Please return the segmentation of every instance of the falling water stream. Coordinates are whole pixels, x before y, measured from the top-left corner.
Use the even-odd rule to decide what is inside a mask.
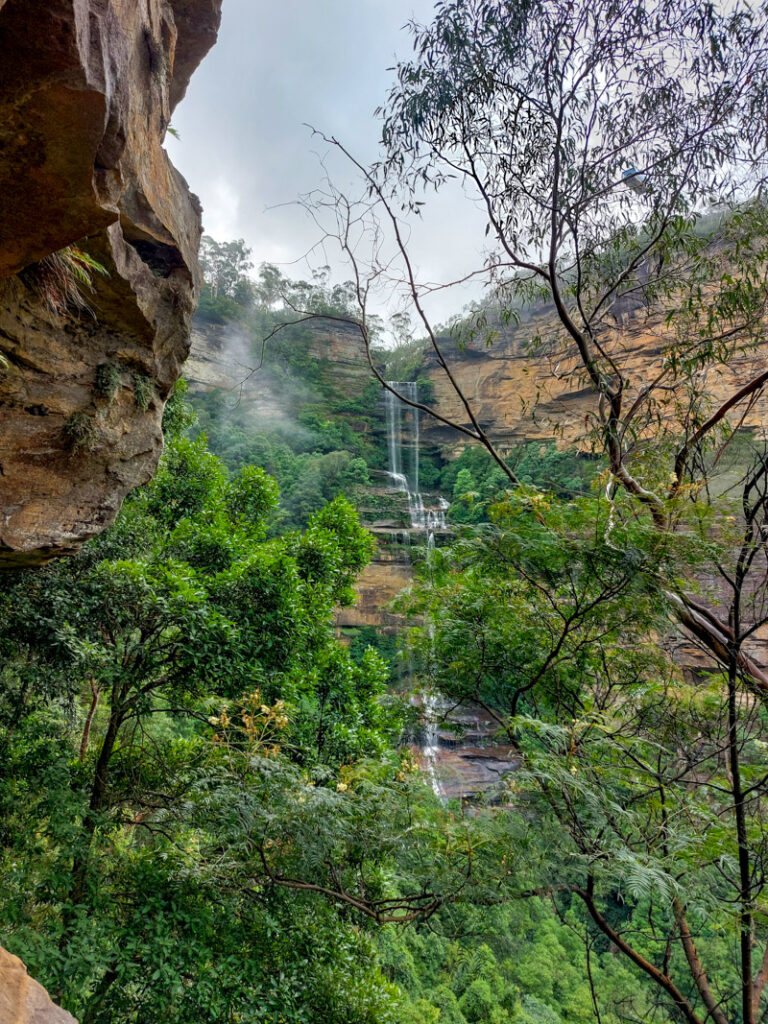
[[[420,435],[419,411],[407,402],[418,402],[418,384],[414,382],[387,382],[407,401],[403,401],[389,390],[385,391],[385,400],[389,463],[388,474],[394,487],[407,495],[411,528],[428,533],[446,527],[445,513],[449,503],[440,497],[436,506],[426,508],[419,487],[419,457]]]
[[[385,391],[385,400],[389,465],[388,472],[393,487],[407,496],[411,530],[418,531],[426,536],[426,558],[430,559],[435,547],[435,531],[446,529],[446,511],[450,504],[440,496],[436,505],[425,507],[419,485],[419,447],[420,443],[419,410],[408,403],[419,401],[417,382],[388,382],[406,401],[389,391]],[[438,770],[439,746],[439,722],[441,703],[439,695],[424,691],[422,705],[424,729],[424,737],[421,749],[422,760],[434,792],[441,799],[445,798]],[[411,533],[407,532],[409,546]]]
[[[438,690],[423,688],[417,701],[421,706],[422,734],[420,757],[422,766],[436,796],[442,801],[455,797],[463,798],[495,789],[506,773],[519,767],[515,752],[496,741],[497,723],[478,714],[476,710],[453,707]],[[446,529],[446,512],[449,503],[440,497],[428,497],[426,506],[420,489],[419,478],[419,452],[420,436],[419,411],[407,403],[419,401],[418,385],[414,382],[389,382],[389,386],[407,401],[402,401],[397,395],[385,390],[388,457],[388,473],[391,489],[407,496],[410,527],[396,532],[396,537],[405,548],[422,547],[429,569],[436,558],[436,532]],[[462,743],[447,739],[444,730],[446,721],[462,730]],[[427,619],[423,626],[430,639],[434,639],[434,624]],[[407,675],[413,678],[410,662]]]
[[[439,740],[439,727],[438,722],[440,706],[439,698],[433,693],[425,692],[423,700],[424,739],[421,751],[422,759],[434,793],[440,798],[444,797],[443,789],[438,770]]]

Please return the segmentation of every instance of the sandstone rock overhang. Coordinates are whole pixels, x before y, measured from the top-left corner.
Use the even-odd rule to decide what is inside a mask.
[[[127,491],[150,479],[162,448],[161,413],[188,351],[190,322],[199,286],[200,205],[162,148],[174,106],[183,96],[191,74],[216,39],[222,0],[38,0],[0,0],[0,444],[0,568],[39,564],[55,556],[70,553],[113,520]],[[94,292],[83,289],[88,308],[52,311],[36,281],[35,267],[53,253],[74,244],[104,265],[109,275],[94,274]]]

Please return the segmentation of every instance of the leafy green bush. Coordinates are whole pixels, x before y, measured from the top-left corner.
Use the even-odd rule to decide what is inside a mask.
[[[459,1008],[469,1024],[478,1024],[489,1019],[495,1007],[496,1001],[489,982],[483,978],[475,978],[464,991],[459,1000]]]
[[[134,400],[138,408],[144,411],[147,410],[152,400],[157,397],[155,383],[150,377],[137,372],[133,372],[132,377]]]
[[[277,497],[277,485],[255,466],[231,476],[200,439],[169,440],[155,480],[129,497],[115,524],[71,559],[9,577],[0,596],[0,905],[3,944],[22,955],[30,968],[76,1015],[98,1024],[134,1024],[139,1018],[209,1024],[232,1017],[256,1021],[283,1018],[293,1024],[394,1024],[399,993],[378,971],[369,938],[340,917],[332,905],[271,885],[254,845],[278,857],[276,870],[314,872],[330,851],[313,852],[306,840],[360,843],[356,786],[366,793],[369,760],[379,784],[394,784],[401,717],[391,702],[384,700],[387,667],[370,649],[355,663],[335,639],[331,615],[370,553],[370,539],[347,501],[332,502],[313,516],[305,533],[263,540]],[[271,838],[276,827],[299,859],[289,864]],[[300,795],[311,796],[310,818],[305,816]],[[372,820],[368,805],[358,813]]]

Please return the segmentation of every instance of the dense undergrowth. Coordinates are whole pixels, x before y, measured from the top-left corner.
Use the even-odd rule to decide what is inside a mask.
[[[438,858],[447,856],[435,828],[442,813],[401,744],[407,709],[386,693],[387,667],[369,646],[348,652],[333,636],[332,607],[351,598],[349,585],[372,551],[350,505],[338,497],[310,516],[303,532],[275,528],[279,493],[269,475],[249,464],[230,472],[202,441],[183,436],[191,418],[178,397],[166,412],[171,435],[154,481],[130,497],[114,526],[70,560],[11,578],[2,595],[3,688],[0,715],[2,794],[0,849],[2,940],[83,1024],[140,1020],[304,1022],[515,1021],[588,1020],[587,997],[564,984],[578,941],[553,909],[538,901],[490,910],[473,910],[471,902],[441,912],[416,932],[368,923],[345,904],[275,883],[269,874],[316,878],[318,865],[335,860],[332,887],[366,874],[366,897],[395,896],[412,885],[415,868],[406,824],[421,819]],[[596,984],[606,990],[629,981],[596,954]],[[450,856],[441,869],[446,888],[457,885]],[[368,832],[363,826],[374,806],[379,819]]]

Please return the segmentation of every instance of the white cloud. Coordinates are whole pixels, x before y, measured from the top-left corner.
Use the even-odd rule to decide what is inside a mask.
[[[213,179],[207,192],[204,215],[204,227],[205,233],[219,239],[231,239],[239,236],[240,219],[240,198],[238,192],[230,181],[222,176]]]
[[[238,0],[225,0],[219,41],[194,75],[186,98],[172,120],[182,140],[169,139],[169,153],[203,203],[206,232],[221,240],[242,236],[252,249],[256,263],[267,261],[280,265],[286,273],[306,277],[307,267],[297,263],[318,240],[318,230],[292,201],[318,186],[324,176],[317,155],[326,155],[329,149],[305,127],[306,122],[343,140],[364,162],[376,157],[380,127],[373,114],[392,83],[391,65],[410,53],[410,37],[403,27],[411,17],[428,22],[432,14],[434,0],[282,0],[279,4]],[[414,234],[416,258],[427,276],[433,279],[462,274],[483,241],[478,217],[471,205],[458,193],[430,203]],[[444,318],[466,300],[467,295],[453,300],[442,296],[435,303],[436,315]],[[348,171],[339,169],[341,183]],[[318,253],[313,264],[325,262]]]

